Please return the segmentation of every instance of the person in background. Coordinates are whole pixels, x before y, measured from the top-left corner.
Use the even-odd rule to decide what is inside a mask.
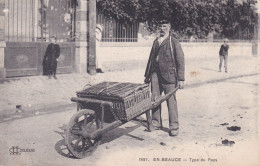
[[[228,72],[227,68],[228,56],[229,45],[226,43],[228,43],[228,39],[225,39],[223,44],[221,46],[219,52],[220,61],[219,66],[219,72],[221,72],[222,64],[224,59],[224,66],[226,74]]]
[[[48,77],[50,80],[52,76],[56,79],[57,79],[56,74],[58,59],[60,55],[60,47],[56,42],[56,37],[54,36],[53,35],[50,39],[51,43],[47,46],[46,52],[44,58],[44,59],[46,63],[48,73]]]
[[[145,83],[151,83],[152,99],[154,102],[160,96],[163,91],[166,94],[170,92],[179,86],[181,90],[184,86],[185,64],[184,58],[184,54],[181,46],[179,42],[170,33],[171,26],[168,20],[161,20],[159,23],[159,28],[160,36],[156,38],[153,44],[150,54],[145,73]],[[169,118],[169,136],[177,136],[179,131],[178,111],[177,106],[176,94],[174,93],[167,101],[168,110]],[[151,130],[158,130],[162,129],[161,110],[161,105],[152,110],[152,119]]]
[[[103,73],[104,71],[104,69],[102,67],[102,61],[100,53],[100,43],[102,39],[102,33],[103,29],[102,25],[98,24],[97,23],[95,32],[96,34],[96,71],[99,73]]]

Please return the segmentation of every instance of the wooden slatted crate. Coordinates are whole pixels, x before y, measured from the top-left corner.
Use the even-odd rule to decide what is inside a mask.
[[[113,103],[113,110],[114,112],[120,120],[126,120],[128,121],[144,112],[151,104],[151,97],[150,99],[151,94],[149,85],[145,84],[126,83],[112,82],[102,82],[100,83],[92,86],[88,88],[81,91],[77,92],[77,96],[80,97],[88,98],[106,101],[112,101]]]

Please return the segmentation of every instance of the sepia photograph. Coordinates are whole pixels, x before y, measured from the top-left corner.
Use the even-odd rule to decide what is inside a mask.
[[[260,27],[259,22],[260,5],[258,0],[0,0],[0,166],[156,166],[260,166],[260,86]]]

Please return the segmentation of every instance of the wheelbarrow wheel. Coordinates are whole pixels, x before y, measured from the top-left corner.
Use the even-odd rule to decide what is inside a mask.
[[[84,138],[82,134],[84,130],[85,131],[86,131],[90,134],[96,130],[100,129],[101,124],[100,120],[96,116],[95,112],[91,110],[86,109],[78,111],[74,116],[72,116],[68,125],[68,127],[65,133],[65,142],[68,148],[68,149],[71,153],[73,155],[77,158],[84,158],[91,155],[97,148],[100,143],[102,138],[100,137],[93,140],[89,138]]]

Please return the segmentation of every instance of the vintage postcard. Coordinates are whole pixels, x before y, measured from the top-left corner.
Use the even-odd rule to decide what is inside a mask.
[[[260,50],[259,39],[259,2],[252,0],[216,0],[212,1],[200,0],[74,0],[0,0],[0,166],[13,166],[82,165],[95,166],[151,166],[155,165],[206,166],[260,166],[259,118]]]

